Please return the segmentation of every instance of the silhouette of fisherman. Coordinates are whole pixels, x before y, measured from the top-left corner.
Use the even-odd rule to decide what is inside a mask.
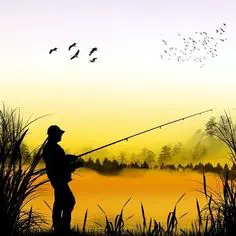
[[[48,140],[44,147],[43,152],[43,158],[45,162],[46,166],[46,171],[51,184],[54,190],[54,202],[52,216],[53,226],[56,233],[62,234],[70,232],[71,214],[75,204],[75,199],[71,190],[68,184],[71,180],[71,175],[74,170],[79,167],[84,165],[82,159],[76,161],[76,156],[72,155],[66,155],[62,147],[57,143],[61,141],[62,136],[65,131],[61,130],[57,125],[51,125],[47,131],[48,136]]]

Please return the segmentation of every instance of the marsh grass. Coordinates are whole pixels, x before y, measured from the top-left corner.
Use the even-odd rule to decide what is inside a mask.
[[[25,156],[20,148],[27,134],[29,125],[42,117],[32,120],[27,120],[25,123],[22,118],[19,110],[15,109],[7,109],[3,103],[3,107],[0,111],[0,210],[1,232],[8,236],[13,235],[18,235],[24,233],[29,234],[32,229],[36,227],[41,228],[45,222],[40,214],[37,214],[32,207],[28,210],[26,210],[26,205],[38,195],[37,191],[40,186],[47,182],[47,180],[40,180],[43,174],[42,172],[36,169],[41,157],[42,145],[37,152],[32,160],[29,152]]]
[[[192,225],[192,229],[185,235],[234,235],[236,227],[236,190],[235,182],[233,179],[229,179],[228,174],[229,173],[225,173],[222,177],[221,175],[222,192],[218,192],[209,187],[206,180],[205,174],[203,172],[203,190],[199,192],[205,195],[207,203],[201,210],[198,200],[196,200],[196,204],[198,215],[198,219]]]
[[[187,235],[217,235],[221,236],[226,235],[236,235],[236,191],[235,178],[232,178],[229,171],[225,171],[219,175],[221,182],[222,191],[219,190],[217,191],[208,186],[205,174],[203,172],[203,189],[200,191],[206,198],[207,203],[201,210],[198,200],[196,200],[196,205],[198,214],[198,218],[196,222],[192,223],[192,229],[189,231],[182,231]],[[217,123],[212,117],[206,125],[206,131],[208,135],[218,139],[224,143],[228,148],[230,152],[229,158],[232,165],[236,165],[236,128],[234,124],[230,115],[226,111]]]
[[[125,223],[124,217],[124,213],[123,212],[125,207],[131,199],[130,197],[125,203],[122,208],[119,214],[117,214],[114,221],[109,220],[107,215],[100,205],[98,205],[98,206],[103,213],[105,217],[105,226],[104,231],[105,235],[110,235],[108,236],[115,235],[120,235],[127,231],[125,229],[124,227]],[[126,221],[133,217],[131,216],[127,218]],[[103,225],[98,224],[101,226]]]
[[[126,222],[134,216],[130,216],[126,218],[124,216],[124,209],[131,199],[131,198],[128,199],[121,209],[120,213],[116,215],[114,221],[110,220],[108,216],[101,206],[99,204],[98,206],[104,215],[105,219],[104,225],[99,223],[95,222],[102,230],[98,232],[95,231],[91,232],[90,230],[90,234],[114,236],[129,235],[133,236],[138,235],[155,235],[159,236],[170,235],[177,235],[178,231],[178,220],[176,214],[177,205],[182,198],[186,195],[184,193],[179,199],[176,204],[172,212],[169,213],[166,222],[166,226],[159,222],[153,218],[148,219],[145,214],[145,210],[143,204],[141,203],[142,222],[137,224],[135,229],[130,229],[124,226]],[[84,225],[82,231],[76,230],[83,234],[88,234],[89,231],[85,231]],[[87,210],[86,212],[84,222],[87,220]],[[179,219],[180,219],[188,213],[184,213]]]

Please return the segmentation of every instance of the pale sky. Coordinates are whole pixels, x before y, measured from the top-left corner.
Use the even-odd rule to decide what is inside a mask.
[[[204,125],[210,116],[222,114],[224,109],[230,109],[236,107],[235,85],[236,65],[235,59],[236,45],[236,2],[232,0],[218,1],[205,1],[201,0],[187,1],[120,0],[116,1],[109,0],[97,1],[86,0],[48,1],[13,1],[9,0],[0,2],[0,28],[1,32],[0,47],[0,76],[1,80],[0,93],[0,100],[10,107],[20,107],[26,117],[33,113],[35,117],[47,114],[54,114],[32,125],[28,138],[29,145],[37,146],[44,140],[47,127],[51,124],[57,124],[66,131],[62,144],[65,149],[77,153],[86,147],[94,148],[139,131],[188,115],[213,108],[214,112],[202,115],[149,134],[133,139],[128,143],[120,144],[108,150],[112,152],[127,150],[135,152],[138,148],[147,147],[157,149],[164,144],[186,140],[199,128],[204,129]],[[221,26],[224,21],[227,25],[225,36],[228,40],[219,46],[218,58],[209,59],[203,69],[191,62],[179,64],[173,60],[161,60],[160,55],[164,49],[160,39],[165,39],[173,44],[177,43],[177,32],[187,36],[193,35],[195,31],[205,31],[211,34],[215,34],[215,29]],[[75,42],[80,50],[79,57],[73,61],[69,59],[75,51],[69,53],[68,46]],[[98,58],[95,64],[88,63],[89,59],[88,53],[92,47],[98,47],[98,52],[94,53]],[[49,56],[49,50],[54,47],[58,47],[58,51]],[[236,111],[232,110],[232,116],[236,116]]]

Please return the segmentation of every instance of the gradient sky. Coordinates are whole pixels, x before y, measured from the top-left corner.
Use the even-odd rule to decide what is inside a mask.
[[[108,0],[96,1],[86,0],[48,1],[44,0],[36,1],[13,1],[9,0],[0,2],[0,29],[1,33],[0,46],[0,77],[1,81],[0,98],[9,107],[19,107],[26,118],[33,113],[35,117],[47,114],[53,114],[32,125],[27,140],[29,146],[36,147],[44,140],[47,127],[51,124],[59,124],[66,132],[61,144],[66,150],[76,153],[80,152],[85,148],[93,148],[142,130],[185,116],[214,107],[214,112],[205,114],[168,127],[162,130],[141,136],[110,148],[108,152],[130,151],[135,152],[144,146],[157,151],[162,145],[187,140],[198,129],[204,129],[204,125],[210,116],[222,114],[224,109],[236,108],[235,90],[236,86],[236,64],[235,60],[236,44],[236,2],[232,0],[219,1],[213,0],[182,1],[126,0]],[[228,40],[219,46],[219,57],[208,60],[205,67],[201,68],[192,62],[179,64],[175,61],[161,60],[160,55],[163,49],[161,39],[165,39],[175,44],[177,33],[190,36],[196,31],[205,31],[211,34],[215,34],[215,29],[221,26],[224,21],[227,25],[226,36]],[[69,60],[73,53],[68,51],[68,46],[76,41],[80,50],[79,59]],[[88,63],[88,53],[93,46],[100,48],[96,55],[98,59],[95,64]],[[54,47],[58,47],[58,52],[48,55],[49,50]],[[236,110],[231,110],[232,117],[236,116]]]

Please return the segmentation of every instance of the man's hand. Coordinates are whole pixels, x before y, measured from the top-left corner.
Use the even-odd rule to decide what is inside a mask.
[[[78,159],[80,164],[83,166],[85,163],[85,161],[81,158]]]
[[[75,158],[71,161],[70,162],[70,166],[71,172],[74,172],[76,169],[84,166],[84,160],[81,158],[75,157],[77,158]]]
[[[73,162],[77,160],[79,158],[77,156],[70,154],[66,154],[66,160],[70,161],[68,162]]]

